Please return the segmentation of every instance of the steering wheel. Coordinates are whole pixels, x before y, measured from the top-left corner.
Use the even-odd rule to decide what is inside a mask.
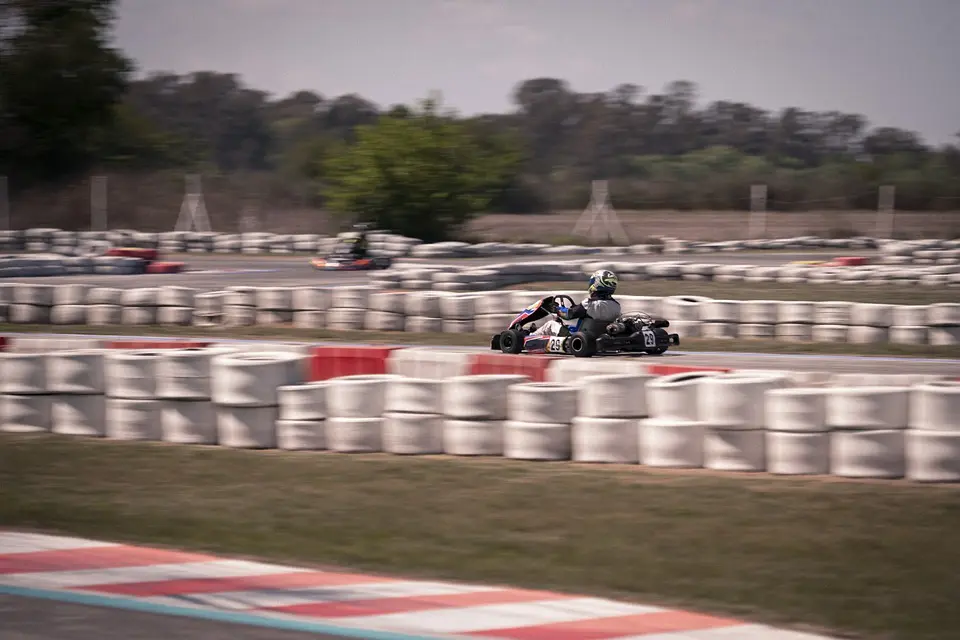
[[[571,297],[566,295],[554,295],[550,304],[552,313],[556,313],[561,305],[567,308],[573,307],[575,303]],[[569,304],[560,304],[563,302],[569,302]]]

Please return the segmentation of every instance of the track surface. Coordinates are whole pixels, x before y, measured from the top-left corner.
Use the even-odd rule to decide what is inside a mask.
[[[321,272],[313,269],[309,262],[310,256],[247,256],[228,254],[191,254],[169,258],[186,262],[190,271],[181,274],[126,276],[83,275],[34,278],[3,278],[0,282],[18,282],[51,284],[84,283],[117,288],[130,288],[169,285],[190,287],[202,291],[212,291],[235,285],[256,286],[307,286],[362,283],[369,280],[373,272]],[[402,259],[397,264],[476,266],[509,262],[527,262],[532,263],[583,260],[647,263],[668,260],[679,260],[721,264],[749,264],[761,266],[774,266],[793,261],[830,259],[831,253],[742,252],[734,253],[689,254],[678,256],[644,255],[602,256],[531,256],[453,259]],[[870,256],[876,252],[844,252],[839,253]]]
[[[222,640],[342,640],[341,636],[253,627],[235,624],[114,609],[46,600],[0,595],[0,616],[3,640],[169,640],[173,639]]]

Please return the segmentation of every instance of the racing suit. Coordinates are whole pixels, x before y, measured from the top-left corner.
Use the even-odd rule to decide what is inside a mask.
[[[350,252],[354,259],[361,259],[367,256],[367,241],[365,233],[360,235],[360,236],[349,241],[351,241]]]
[[[592,295],[584,299],[579,303],[568,309],[561,308],[557,314],[560,318],[569,320],[584,319],[582,330],[587,333],[596,335],[602,332],[606,325],[617,319],[621,314],[621,308],[620,303],[610,296]],[[566,325],[561,320],[556,317],[550,319],[530,334],[532,336],[557,336]]]

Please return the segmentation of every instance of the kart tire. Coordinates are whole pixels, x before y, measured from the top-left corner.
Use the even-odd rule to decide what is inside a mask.
[[[515,330],[511,329],[501,333],[500,338],[500,347],[502,352],[508,354],[518,354],[522,352],[523,346],[523,340],[521,334]]]
[[[650,349],[645,352],[649,355],[661,355],[667,351],[667,347],[658,347],[656,348]]]
[[[582,332],[577,332],[570,336],[567,342],[567,347],[571,355],[575,357],[590,357],[596,354],[596,339]]]

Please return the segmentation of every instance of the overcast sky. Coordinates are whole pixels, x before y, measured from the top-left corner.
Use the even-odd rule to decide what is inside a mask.
[[[204,70],[239,73],[249,85],[279,95],[306,88],[328,97],[355,92],[382,105],[414,102],[434,88],[443,92],[445,104],[467,113],[511,110],[510,93],[518,81],[543,76],[563,78],[579,91],[603,91],[628,82],[656,92],[671,80],[686,79],[699,84],[702,100],[733,99],[772,109],[788,106],[862,113],[875,125],[897,126],[920,132],[929,143],[947,142],[960,128],[960,0],[120,0],[117,42],[143,71],[165,70],[181,73]]]

